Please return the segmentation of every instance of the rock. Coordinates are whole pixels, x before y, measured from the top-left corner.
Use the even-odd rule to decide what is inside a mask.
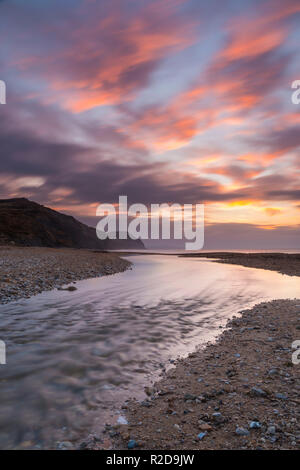
[[[184,395],[184,399],[185,401],[190,400],[196,400],[197,398],[197,396],[189,393],[187,393]]]
[[[195,401],[197,402],[195,403],[203,403],[207,401],[207,398],[205,396],[201,395],[197,397]]]
[[[131,441],[130,439],[127,445],[127,447],[130,451],[130,449],[135,449],[133,448],[137,447],[137,442],[135,440],[131,439]]]
[[[214,422],[218,424],[222,424],[222,423],[226,422],[226,418],[224,418],[224,417],[220,412],[216,412],[212,414],[212,418]]]
[[[286,394],[279,393],[275,393],[275,397],[278,399],[285,400],[289,399],[288,398]]]
[[[252,387],[250,391],[250,394],[253,396],[261,397],[265,397],[267,395],[265,391],[261,389],[256,387]]]
[[[149,396],[153,395],[155,392],[154,388],[150,387],[145,387],[144,389],[146,394]]]
[[[202,431],[210,431],[212,430],[212,426],[207,423],[203,422],[204,421],[199,421],[199,429]]]
[[[143,400],[141,403],[141,405],[148,408],[151,407],[151,403],[147,400]]]
[[[276,427],[274,425],[270,425],[267,430],[267,433],[273,435],[275,435],[276,431]]]
[[[251,421],[249,426],[251,430],[252,429],[259,429],[261,428],[261,424],[257,421]]]
[[[71,292],[71,291],[75,291],[78,289],[74,286],[70,286],[65,289]]]
[[[117,423],[123,425],[128,425],[128,423],[127,419],[123,416],[119,416],[117,420]]]
[[[62,441],[64,442],[59,442],[57,445],[57,449],[60,450],[70,450],[74,448],[73,444],[71,442],[67,441]]]
[[[237,427],[235,433],[240,436],[247,436],[249,435],[249,431],[246,429],[241,427]]]
[[[88,444],[87,442],[83,442],[79,445],[78,449],[80,450],[84,450],[88,448]]]

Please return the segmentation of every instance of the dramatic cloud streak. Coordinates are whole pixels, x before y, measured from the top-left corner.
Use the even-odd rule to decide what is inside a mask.
[[[221,8],[220,3],[191,0],[114,0],[99,2],[91,0],[46,1],[41,4],[34,0],[0,1],[0,14],[3,24],[4,47],[0,51],[1,77],[7,83],[7,105],[0,107],[1,119],[0,135],[1,157],[0,197],[25,196],[70,212],[84,220],[93,220],[94,207],[101,201],[116,202],[120,194],[127,194],[131,202],[153,202],[206,203],[209,228],[212,239],[217,240],[223,228],[228,241],[237,230],[246,241],[251,232],[258,245],[272,230],[274,243],[282,237],[287,246],[292,246],[299,230],[300,112],[291,102],[291,82],[298,78],[300,5],[298,0],[277,1],[230,0]]]

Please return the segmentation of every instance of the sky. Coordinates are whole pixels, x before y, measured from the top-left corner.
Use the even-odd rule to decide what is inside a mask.
[[[96,209],[100,202],[116,203],[120,195],[127,195],[130,203],[152,203],[205,204],[206,222],[206,248],[300,249],[300,186],[300,106],[292,103],[292,82],[300,78],[300,0],[223,0],[43,0],[0,0],[0,25],[2,42],[0,52],[0,79],[6,83],[7,103],[0,106],[0,198],[25,197],[71,215],[90,225],[97,224]]]

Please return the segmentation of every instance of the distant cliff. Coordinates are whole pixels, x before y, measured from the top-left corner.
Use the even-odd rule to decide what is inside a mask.
[[[9,244],[13,243],[17,245],[26,246],[66,247],[77,248],[83,248],[109,250],[118,249],[143,249],[145,248],[141,240],[99,240],[96,235],[96,230],[80,222],[73,217],[48,208],[24,198],[17,198],[13,199],[0,199],[0,244]]]

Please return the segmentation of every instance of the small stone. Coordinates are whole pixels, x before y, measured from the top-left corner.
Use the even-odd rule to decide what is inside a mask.
[[[57,445],[57,449],[60,450],[69,450],[73,449],[73,444],[71,442],[67,441],[62,441],[64,442],[59,442]]]
[[[184,399],[185,401],[190,400],[196,400],[197,396],[189,393],[187,393],[184,395]]]
[[[263,397],[266,396],[266,392],[261,389],[256,387],[252,387],[250,391],[250,394],[253,396]]]
[[[276,393],[275,396],[277,399],[286,400],[288,399],[287,395],[280,393]]]
[[[276,427],[273,425],[272,425],[268,427],[267,432],[269,434],[275,435],[276,431]]]
[[[134,440],[129,440],[127,447],[129,449],[135,449],[133,448],[137,447],[137,442]]]
[[[148,408],[151,407],[151,403],[147,400],[145,400],[141,402],[141,405]]]
[[[66,290],[71,291],[75,291],[78,289],[74,286],[70,286],[66,288]]]
[[[224,423],[226,420],[223,415],[219,412],[216,412],[212,414],[212,417],[213,421],[219,424]]]
[[[123,416],[119,416],[117,420],[117,423],[123,425],[128,425],[128,423],[127,419]]]
[[[261,424],[257,421],[251,421],[249,426],[251,430],[252,429],[257,429],[261,428]]]
[[[155,390],[153,388],[149,387],[145,387],[145,389],[144,389],[146,394],[149,396],[153,395],[155,392]]]
[[[199,429],[202,431],[208,431],[212,430],[212,426],[211,426],[207,423],[203,422],[199,422]]]
[[[249,431],[246,429],[241,427],[237,427],[235,433],[238,435],[243,436],[247,436],[249,435]]]

